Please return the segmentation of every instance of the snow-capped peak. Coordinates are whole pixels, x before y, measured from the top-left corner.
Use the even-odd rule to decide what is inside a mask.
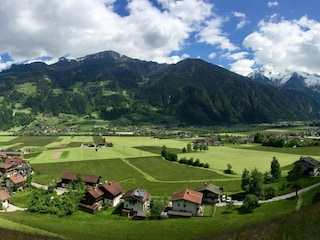
[[[259,80],[263,77],[262,76],[269,80],[273,85],[278,86],[282,86],[287,83],[287,81],[293,78],[294,77],[298,78],[303,79],[306,86],[306,87],[310,87],[318,85],[320,86],[320,75],[315,74],[311,74],[304,72],[297,71],[293,71],[288,69],[281,70],[270,64],[267,64],[249,74],[248,77],[254,79]]]

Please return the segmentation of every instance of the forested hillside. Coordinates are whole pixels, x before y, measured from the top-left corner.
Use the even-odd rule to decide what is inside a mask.
[[[13,126],[25,126],[39,114],[56,115],[63,113],[81,116],[87,115],[109,120],[115,123],[138,124],[146,123],[163,124],[169,124],[210,125],[224,123],[246,123],[269,122],[280,120],[304,120],[317,118],[319,114],[319,102],[302,93],[286,90],[280,90],[272,86],[261,84],[217,66],[211,64],[198,59],[188,59],[175,64],[161,64],[133,59],[110,51],[90,55],[80,59],[73,60],[62,58],[55,64],[49,65],[39,62],[23,65],[14,65],[11,69],[0,72],[0,125],[2,129],[7,129]]]

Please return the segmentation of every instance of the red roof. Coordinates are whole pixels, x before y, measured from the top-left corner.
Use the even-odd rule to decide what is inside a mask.
[[[5,161],[5,163],[9,164],[14,163],[20,164],[23,163],[23,160],[21,159],[7,158]]]
[[[185,190],[174,192],[171,198],[171,201],[184,200],[195,203],[200,204],[201,204],[203,195],[203,193],[188,189]]]
[[[0,199],[1,201],[9,199],[11,197],[8,193],[8,192],[4,190],[0,190]]]
[[[26,180],[25,177],[24,177],[20,174],[16,174],[18,175],[11,176],[10,179],[14,184],[18,184],[24,182]]]
[[[116,196],[120,194],[122,192],[123,188],[122,186],[115,181],[112,181],[108,182],[100,186],[109,192],[114,196]]]

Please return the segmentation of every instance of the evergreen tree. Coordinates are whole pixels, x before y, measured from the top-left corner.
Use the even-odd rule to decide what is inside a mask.
[[[252,194],[257,195],[255,196],[260,197],[262,195],[263,187],[263,176],[261,172],[260,173],[256,167],[255,169],[251,171],[250,181],[249,188],[249,193]]]
[[[250,181],[250,172],[246,169],[244,169],[242,175],[241,188],[244,192],[248,192],[249,191]]]
[[[271,163],[271,174],[273,178],[275,181],[279,180],[279,179],[281,176],[281,172],[280,165],[276,157],[273,157],[273,159]]]

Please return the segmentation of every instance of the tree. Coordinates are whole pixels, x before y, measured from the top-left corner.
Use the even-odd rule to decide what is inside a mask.
[[[161,197],[163,198],[156,198],[158,199],[152,198],[150,202],[150,207],[149,218],[152,219],[159,219],[162,211],[163,211],[168,204],[168,199],[165,197]]]
[[[261,133],[257,132],[254,136],[254,142],[257,143],[262,143],[264,141],[265,137],[265,135]]]
[[[250,181],[249,186],[249,193],[252,194],[257,195],[255,196],[260,197],[262,195],[263,187],[263,176],[261,172],[260,173],[256,167],[255,169],[251,171]]]
[[[269,185],[269,186],[264,187],[263,193],[264,191],[264,197],[267,199],[273,198],[275,196],[276,188],[273,186]]]
[[[166,158],[166,157],[168,153],[167,147],[164,145],[162,147],[161,156],[165,158]]]
[[[298,181],[302,173],[302,167],[301,162],[298,161],[294,163],[294,167],[293,168],[288,174],[288,180],[291,181]]]
[[[192,149],[191,143],[188,143],[187,146],[187,152],[190,153]]]
[[[250,181],[250,172],[246,169],[244,169],[242,175],[241,188],[244,192],[248,192],[249,191]]]
[[[193,150],[196,152],[199,148],[199,146],[196,142],[193,146]]]
[[[232,166],[229,162],[227,165],[227,168],[224,172],[228,174],[230,174],[234,171],[232,171]]]
[[[280,165],[276,157],[274,156],[272,161],[271,164],[271,174],[274,180],[277,181],[278,181],[281,176],[281,172]]]
[[[244,199],[242,207],[245,211],[249,212],[253,212],[253,210],[259,206],[259,201],[257,196],[253,194],[247,194]]]

